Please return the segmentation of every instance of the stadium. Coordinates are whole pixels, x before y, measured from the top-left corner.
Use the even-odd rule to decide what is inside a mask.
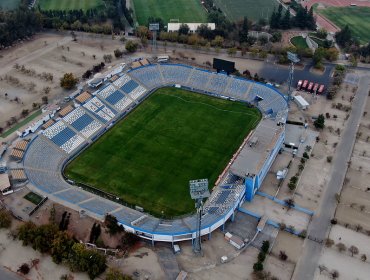
[[[111,130],[118,121],[128,116],[157,90],[166,87],[174,87],[217,98],[255,106],[262,113],[262,119],[247,136],[222,171],[210,196],[205,203],[202,218],[201,235],[210,235],[212,231],[223,226],[229,219],[233,220],[235,212],[246,201],[252,201],[281,147],[285,137],[285,124],[288,112],[288,105],[285,97],[272,87],[237,77],[179,64],[148,64],[125,71],[122,71],[107,79],[100,88],[91,94],[87,92],[80,93],[73,98],[73,104],[59,111],[59,117],[50,120],[41,132],[29,143],[22,162],[29,181],[38,191],[47,195],[51,200],[60,202],[71,208],[101,219],[108,213],[115,216],[119,222],[125,229],[153,242],[158,241],[172,242],[195,239],[196,233],[196,214],[190,214],[169,220],[148,214],[145,209],[128,207],[116,197],[93,188],[85,188],[64,177],[64,170],[67,165],[85,151],[107,132]]]

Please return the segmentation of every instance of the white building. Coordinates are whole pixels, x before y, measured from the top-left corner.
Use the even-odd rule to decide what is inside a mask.
[[[196,32],[196,31],[200,25],[204,24],[208,26],[211,30],[215,30],[216,26],[215,23],[184,23],[185,24],[189,26],[189,33],[193,33]],[[167,30],[169,32],[177,32],[180,28],[180,27],[183,23],[168,23]]]
[[[300,109],[304,110],[308,108],[309,104],[303,97],[298,95],[299,96],[294,96],[294,99],[296,103],[300,108]]]

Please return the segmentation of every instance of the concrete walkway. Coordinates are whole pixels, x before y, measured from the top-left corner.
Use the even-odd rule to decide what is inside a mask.
[[[311,239],[324,240],[327,236],[330,226],[330,221],[333,217],[337,206],[337,202],[335,198],[335,193],[340,193],[343,183],[348,165],[356,139],[356,135],[363,112],[370,87],[370,77],[366,76],[361,78],[356,96],[353,102],[351,114],[338,146],[337,152],[334,156],[330,179],[329,181],[319,209],[317,209],[308,230],[308,235]],[[320,243],[306,238],[304,245],[303,254],[298,262],[294,273],[292,279],[303,280],[313,279],[317,268],[324,242]]]

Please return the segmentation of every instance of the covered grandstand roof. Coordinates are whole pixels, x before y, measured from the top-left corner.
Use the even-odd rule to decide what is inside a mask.
[[[256,175],[260,170],[264,161],[270,156],[271,150],[275,145],[279,135],[284,131],[282,127],[276,125],[276,121],[266,119],[259,124],[249,139],[242,148],[232,164],[230,170],[233,174],[239,176],[239,177],[252,176]],[[259,139],[256,143],[255,139]]]
[[[24,151],[26,149],[27,145],[27,144],[30,142],[26,140],[22,140],[18,142],[17,142],[14,148],[20,150]]]
[[[11,169],[10,171],[10,175],[12,178],[12,180],[19,181],[23,181],[27,180],[27,177],[25,173],[24,169]]]
[[[90,93],[88,91],[84,91],[84,92],[77,96],[77,97],[74,99],[80,103],[84,103],[85,102],[92,97]]]
[[[72,105],[68,105],[68,106],[62,109],[59,113],[60,116],[63,117],[67,115],[69,113],[74,109]]]

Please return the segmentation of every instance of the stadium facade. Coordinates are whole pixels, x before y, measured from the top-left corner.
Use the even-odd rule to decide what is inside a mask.
[[[33,138],[28,146],[23,161],[24,168],[32,187],[48,196],[52,200],[60,202],[73,209],[86,212],[94,217],[101,218],[108,213],[115,216],[125,229],[153,242],[158,241],[174,242],[184,240],[194,240],[196,232],[196,215],[170,220],[164,220],[125,206],[113,196],[102,197],[75,185],[62,176],[64,166],[114,125],[153,92],[160,87],[169,86],[181,87],[196,92],[230,100],[236,100],[257,106],[263,115],[263,119],[245,140],[220,176],[218,183],[205,203],[202,218],[201,235],[209,235],[216,229],[224,226],[227,220],[234,219],[235,212],[246,200],[251,201],[266,175],[282,145],[285,135],[285,123],[288,111],[288,107],[285,97],[272,87],[237,77],[220,74],[180,64],[150,64],[117,74],[106,82],[94,93],[82,93],[74,98],[73,105],[50,126]]]

